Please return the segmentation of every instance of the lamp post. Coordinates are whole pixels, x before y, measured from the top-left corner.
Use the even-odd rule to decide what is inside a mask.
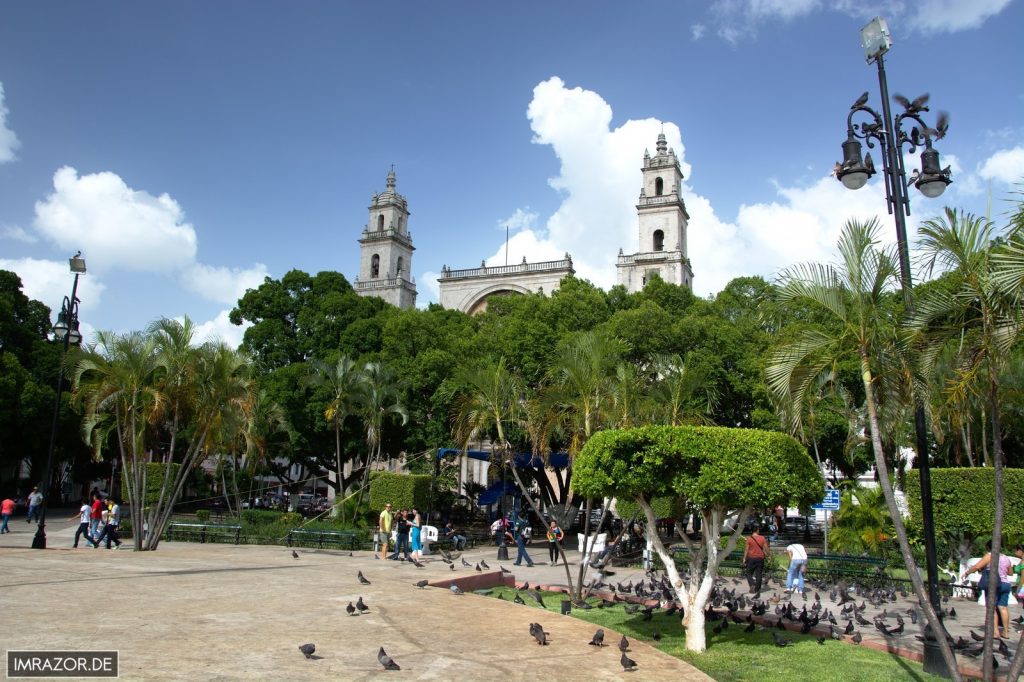
[[[867,63],[877,63],[882,109],[881,114],[866,105],[868,97],[867,91],[854,102],[847,117],[847,140],[842,144],[843,161],[835,166],[836,178],[851,190],[863,187],[876,169],[869,153],[862,159],[860,139],[869,147],[880,146],[888,210],[895,220],[902,292],[908,313],[913,308],[913,295],[905,217],[911,214],[907,184],[912,184],[928,198],[939,197],[951,181],[949,167],[942,169],[933,142],[944,137],[948,126],[948,116],[939,112],[935,128],[929,127],[920,116],[929,111],[927,93],[911,101],[899,95],[893,97],[905,110],[892,119],[883,55],[893,45],[885,19],[877,17],[860,30]],[[928,597],[937,614],[942,614],[939,594],[927,430],[921,397],[915,395],[915,437],[920,473],[922,505],[922,523],[925,545]],[[951,676],[934,637],[944,635],[933,633],[933,637],[925,637],[924,671],[947,677]],[[908,181],[901,151],[905,146],[912,155],[921,147],[921,169],[915,169]],[[861,116],[861,123],[853,123],[856,116]]]
[[[59,369],[56,395],[47,457],[42,488],[43,495],[37,529],[32,542],[32,549],[46,549],[45,523],[47,509],[51,492],[53,457],[63,388],[64,365],[70,345],[80,343],[82,338],[79,329],[77,288],[80,275],[86,272],[85,260],[81,256],[81,252],[77,252],[69,261],[71,272],[75,274],[70,298],[64,297],[61,310],[53,327],[54,338],[63,344]]]

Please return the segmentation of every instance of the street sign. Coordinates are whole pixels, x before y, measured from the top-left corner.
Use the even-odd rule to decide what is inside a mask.
[[[811,505],[813,509],[835,511],[840,509],[841,497],[840,491],[835,489],[826,489],[824,499],[819,503]]]

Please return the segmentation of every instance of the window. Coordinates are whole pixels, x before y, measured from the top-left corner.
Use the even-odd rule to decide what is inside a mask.
[[[402,274],[404,267],[404,262],[403,257],[399,256],[397,260],[397,273],[400,278]]]
[[[664,245],[664,234],[662,230],[655,230],[653,234],[653,251],[658,252],[663,251]]]
[[[383,231],[384,227],[384,218],[383,214],[382,214],[378,216],[377,225],[378,232],[379,231]]]
[[[372,280],[378,278],[379,274],[380,258],[378,254],[374,254],[371,259],[371,267],[370,276]]]
[[[663,180],[660,176],[655,179],[655,196],[663,196],[663,191],[664,185]]]

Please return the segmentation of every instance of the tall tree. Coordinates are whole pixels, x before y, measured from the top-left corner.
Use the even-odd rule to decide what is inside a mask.
[[[856,357],[859,363],[877,476],[893,520],[902,558],[907,568],[917,597],[933,632],[945,632],[931,603],[912,554],[905,527],[895,497],[882,441],[877,395],[878,377],[886,373],[881,368],[888,363],[889,373],[901,374],[903,366],[896,331],[897,321],[893,307],[887,304],[887,294],[894,287],[898,270],[891,250],[878,248],[879,221],[873,219],[866,223],[853,220],[846,223],[838,242],[839,263],[835,265],[807,264],[791,267],[783,272],[779,289],[779,301],[801,300],[833,318],[831,328],[806,328],[771,354],[767,371],[768,384],[782,404],[791,404],[790,418],[799,429],[804,403],[808,399],[821,372],[834,371],[841,358]],[[944,636],[938,636],[938,642],[948,668],[957,680],[959,675],[953,653]]]
[[[993,246],[996,232],[994,224],[982,218],[947,208],[942,217],[925,222],[919,230],[919,245],[927,276],[937,269],[950,273],[952,287],[932,288],[918,302],[910,323],[913,328],[927,332],[928,351],[923,354],[923,362],[931,369],[939,352],[951,343],[957,344],[959,360],[953,380],[946,387],[953,402],[965,402],[973,392],[985,396],[991,427],[993,469],[995,476],[995,505],[992,536],[992,566],[998,565],[1001,546],[1004,508],[1003,493],[1003,455],[999,375],[1021,330],[1022,318],[1021,308],[1015,290],[1004,287],[1004,282],[1024,279],[1024,262],[1016,273],[1004,259],[1001,273],[996,277],[993,255],[1001,246]],[[994,630],[995,599],[986,603],[986,624],[983,673],[990,678]],[[995,594],[1000,579],[996,570],[990,573],[989,594]]]
[[[360,504],[370,471],[381,458],[383,430],[388,421],[395,417],[399,418],[404,426],[408,418],[408,412],[399,399],[399,382],[386,366],[372,361],[363,367],[357,399],[358,409],[363,421],[368,451],[358,498]]]
[[[345,419],[357,411],[364,379],[354,360],[343,354],[332,363],[316,359],[310,366],[311,372],[308,379],[309,385],[324,389],[328,400],[323,416],[333,428],[335,437],[335,485],[338,495],[343,496],[350,482],[345,475],[343,463],[341,434]]]

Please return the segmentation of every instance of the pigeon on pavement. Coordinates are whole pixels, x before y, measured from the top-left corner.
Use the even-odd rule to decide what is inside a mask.
[[[625,635],[622,635],[621,639],[618,646],[621,652],[625,652],[629,651],[629,644],[628,640]]]
[[[299,559],[299,557],[298,553],[294,550],[292,550],[291,554],[294,559]]]
[[[368,606],[364,604],[362,597],[360,596],[357,601],[355,606],[358,609],[360,613],[364,613],[369,610]]]
[[[315,645],[312,643],[306,643],[308,644],[299,645],[299,649],[307,659],[311,658],[314,653],[316,649]]]
[[[415,586],[421,589],[425,588],[429,583],[430,582],[426,579],[419,581],[415,583]]]
[[[603,629],[599,628],[594,634],[592,640],[588,643],[593,646],[604,647],[604,639],[605,633]]]
[[[378,653],[377,658],[384,670],[394,670],[396,671],[401,670],[400,666],[384,651],[383,647],[380,647]]]
[[[361,584],[367,585],[371,585],[370,581],[365,578],[361,571],[357,571],[357,578]]]
[[[630,671],[634,670],[637,666],[635,661],[626,656],[625,652],[622,652],[620,659],[620,663],[622,666],[624,671]]]
[[[453,594],[460,595],[464,594],[464,592],[458,585],[454,583],[450,585],[450,590]]]
[[[489,565],[487,564],[485,560],[481,559],[480,564],[484,569],[490,569]]]
[[[353,606],[352,602],[349,602],[346,608],[347,613],[351,616],[352,615],[357,615],[355,606]]]

